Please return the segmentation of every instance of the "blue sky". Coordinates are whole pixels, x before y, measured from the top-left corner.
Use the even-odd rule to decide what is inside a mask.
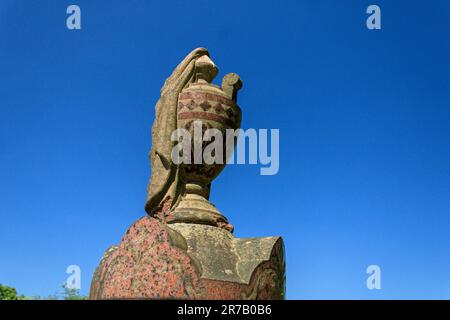
[[[105,248],[119,241],[128,226],[142,215],[150,169],[147,155],[151,145],[151,126],[161,85],[177,63],[194,47],[207,46],[222,75],[236,71],[245,83],[238,100],[243,111],[243,128],[280,128],[280,172],[274,176],[259,176],[259,165],[236,165],[227,167],[212,186],[211,201],[233,222],[236,237],[282,235],[285,241],[287,262],[287,297],[291,299],[450,299],[450,2],[444,0],[424,1],[231,1],[216,3],[209,1],[30,1],[2,0],[0,8],[0,282],[15,287],[25,295],[52,295],[66,278],[65,269],[75,263],[82,269],[82,293],[87,293],[93,272]],[[66,7],[74,2],[82,8],[82,30],[71,31],[66,28]],[[370,31],[366,28],[366,7],[372,3],[382,7],[382,30]],[[382,267],[382,290],[366,289],[366,267],[374,263]]]

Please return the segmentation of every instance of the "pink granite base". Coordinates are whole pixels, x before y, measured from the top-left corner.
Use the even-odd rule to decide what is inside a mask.
[[[247,284],[240,281],[226,281],[201,277],[205,266],[192,253],[188,253],[188,246],[185,238],[178,232],[153,218],[145,216],[134,223],[129,229],[118,246],[114,246],[107,250],[95,272],[92,280],[90,292],[90,299],[235,299],[284,299],[284,256],[282,240],[273,247],[270,258],[256,266]]]

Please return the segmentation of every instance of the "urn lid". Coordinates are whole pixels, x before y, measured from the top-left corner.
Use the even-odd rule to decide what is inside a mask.
[[[217,76],[218,72],[218,68],[217,67],[211,59],[206,55],[204,55],[195,61],[195,73],[194,82],[203,83],[211,83],[213,79]]]

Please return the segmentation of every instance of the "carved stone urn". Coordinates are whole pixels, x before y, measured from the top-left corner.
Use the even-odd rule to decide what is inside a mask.
[[[227,158],[231,153],[237,138],[234,132],[230,139],[226,130],[239,128],[241,124],[241,110],[236,103],[238,90],[243,86],[239,76],[232,73],[225,76],[220,87],[211,83],[218,71],[205,48],[197,48],[187,55],[167,79],[161,91],[161,96],[155,107],[155,119],[152,131],[152,148],[150,155],[152,170],[146,205],[147,214],[130,226],[119,243],[106,250],[93,276],[90,293],[90,299],[253,299],[285,299],[285,267],[284,246],[282,238],[277,236],[267,237],[237,238],[232,234],[233,228],[215,206],[209,202],[210,184],[224,168]],[[182,155],[183,161],[179,163],[170,158],[173,145],[172,132],[187,132],[189,147]],[[211,141],[203,137],[213,131],[223,138],[222,147],[214,147],[214,161],[207,161],[204,157]],[[184,162],[185,156],[190,156],[191,161]],[[222,150],[222,158],[216,155]],[[199,147],[200,159],[196,158]]]
[[[232,152],[232,148],[227,149],[226,133],[227,129],[239,129],[241,124],[241,108],[236,104],[237,92],[242,86],[242,82],[238,75],[233,73],[227,74],[223,79],[221,87],[210,83],[217,75],[218,69],[210,58],[205,55],[196,61],[195,68],[194,82],[188,86],[179,94],[177,116],[178,129],[187,129],[191,138],[191,154],[189,158],[191,163],[183,163],[180,168],[184,186],[184,193],[180,202],[172,213],[171,223],[181,222],[190,223],[196,223],[219,226],[232,232],[233,228],[215,206],[209,202],[210,186],[212,180],[216,178],[225,166],[227,158]],[[216,155],[218,159],[212,164],[206,163],[202,157],[204,149],[209,144],[202,139],[207,130],[218,130],[222,139],[221,143],[223,148],[222,155]],[[232,136],[231,147],[235,144],[236,137]],[[196,149],[196,145],[202,146],[201,150]]]

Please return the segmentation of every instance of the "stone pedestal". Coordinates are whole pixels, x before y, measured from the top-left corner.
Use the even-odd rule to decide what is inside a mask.
[[[110,247],[105,253],[94,275],[91,285],[90,299],[283,299],[285,294],[285,266],[283,240],[279,237],[255,238],[235,238],[228,230],[208,225],[182,223],[164,224],[146,215],[133,224],[126,233],[119,245]]]

